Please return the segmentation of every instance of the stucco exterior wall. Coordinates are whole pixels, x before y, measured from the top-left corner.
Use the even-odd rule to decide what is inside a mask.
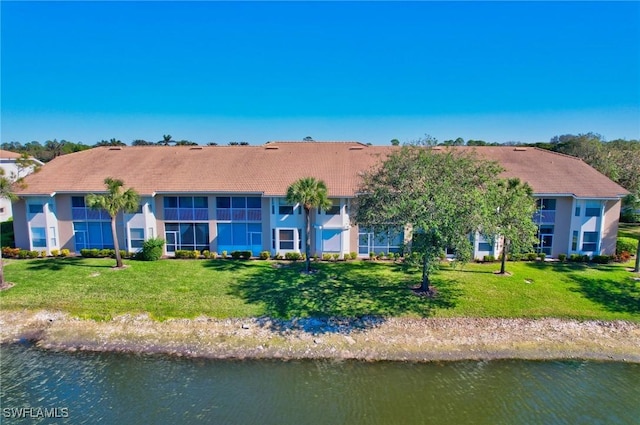
[[[554,228],[554,236],[551,256],[556,258],[560,254],[567,254],[571,235],[571,221],[573,205],[573,198],[569,197],[557,197],[556,200],[556,212]]]
[[[604,219],[601,243],[601,255],[614,255],[616,251],[617,231],[619,223],[619,219],[621,206],[621,201],[606,201],[604,209]]]

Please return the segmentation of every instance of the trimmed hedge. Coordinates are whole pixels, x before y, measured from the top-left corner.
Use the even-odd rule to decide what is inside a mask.
[[[616,245],[616,254],[620,254],[625,251],[631,253],[637,252],[638,241],[636,239],[627,237],[618,237]]]

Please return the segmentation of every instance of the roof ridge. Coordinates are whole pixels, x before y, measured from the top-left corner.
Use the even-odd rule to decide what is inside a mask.
[[[585,163],[584,160],[578,157],[558,152],[550,150],[537,147],[534,146],[533,149],[543,152],[549,153],[579,161]]]

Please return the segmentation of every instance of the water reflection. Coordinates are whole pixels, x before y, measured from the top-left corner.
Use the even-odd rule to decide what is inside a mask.
[[[424,364],[383,362],[379,363],[316,361],[223,361],[178,359],[155,356],[45,352],[32,347],[15,345],[1,347],[1,373],[2,423],[137,424],[192,423],[239,424],[609,424],[636,424],[640,414],[640,364],[580,362],[536,362],[514,361],[437,363]],[[68,418],[15,420],[6,417],[9,408],[68,408]]]

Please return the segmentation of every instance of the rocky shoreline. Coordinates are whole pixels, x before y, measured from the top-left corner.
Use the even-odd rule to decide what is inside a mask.
[[[122,352],[225,359],[309,359],[419,361],[438,361],[516,359],[544,360],[557,359],[579,359],[605,361],[620,361],[640,363],[640,323],[624,321],[585,321],[558,319],[440,318],[416,319],[365,317],[357,319],[316,318],[281,320],[268,318],[218,319],[203,317],[192,319],[176,319],[158,322],[145,315],[123,315],[108,321],[82,320],[64,313],[43,311],[0,311],[0,343],[5,344],[29,340],[44,349],[68,351]]]

